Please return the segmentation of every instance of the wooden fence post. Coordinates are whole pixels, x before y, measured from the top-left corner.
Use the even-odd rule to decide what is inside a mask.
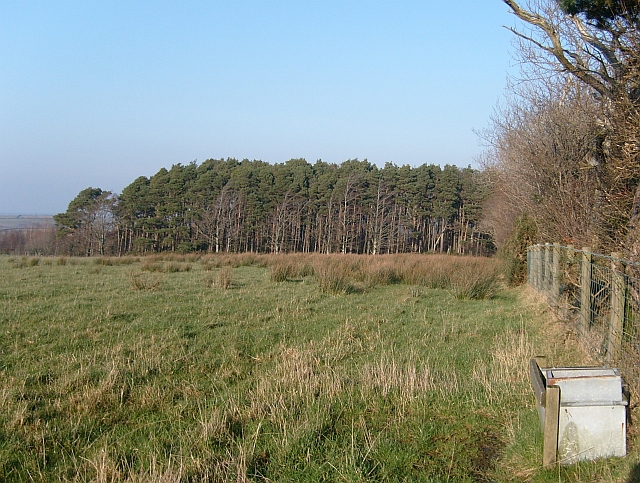
[[[543,288],[548,299],[550,299],[550,295],[552,279],[552,264],[551,257],[552,255],[551,244],[547,243],[544,246],[544,284]]]
[[[529,283],[531,287],[535,288],[536,286],[537,265],[536,258],[536,246],[532,246],[529,250],[530,269],[529,276]]]
[[[560,245],[556,242],[553,246],[553,258],[551,274],[552,278],[552,299],[553,303],[556,307],[559,305],[560,297],[560,252],[561,254]]]
[[[573,283],[575,283],[574,277],[575,275],[574,269],[575,255],[575,247],[571,244],[566,246],[564,263],[563,267],[566,271],[567,282],[569,286]],[[565,315],[571,312],[575,307],[576,302],[575,298],[571,298],[566,300]]]
[[[607,363],[613,363],[619,356],[621,347],[624,322],[624,317],[626,298],[626,288],[623,265],[620,259],[621,253],[611,253],[613,259],[611,268],[612,272],[611,279],[611,305],[609,335],[607,354]]]
[[[581,275],[580,279],[581,293],[581,305],[580,309],[581,313],[581,330],[585,333],[590,328],[591,322],[591,287],[592,265],[592,255],[590,247],[582,247],[583,252],[581,264]]]
[[[536,286],[535,288],[539,291],[541,291],[543,287],[543,250],[542,245],[537,245],[536,248],[537,253],[536,270]]]
[[[546,387],[545,402],[545,416],[543,436],[543,467],[549,467],[557,463],[557,459],[558,438],[559,420],[560,387],[551,385]]]

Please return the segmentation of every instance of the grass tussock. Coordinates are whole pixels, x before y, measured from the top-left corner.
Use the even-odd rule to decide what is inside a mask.
[[[491,298],[500,290],[503,276],[501,262],[496,259],[451,256],[445,255],[424,255],[404,254],[375,256],[335,254],[331,255],[311,254],[272,255],[248,253],[244,254],[226,254],[204,255],[200,260],[202,270],[210,271],[224,267],[238,268],[246,266],[269,267],[271,281],[282,282],[314,276],[322,293],[343,294],[354,293],[382,286],[397,284],[416,285],[431,289],[443,289],[451,291],[457,299],[482,299]]]
[[[363,365],[360,375],[362,390],[369,395],[376,394],[386,397],[393,393],[397,393],[399,400],[405,405],[410,401],[423,394],[427,393],[435,388],[434,382],[427,363],[420,360],[414,353],[405,361],[401,361],[393,354],[383,353],[377,361]]]
[[[353,265],[349,263],[345,263],[342,260],[330,259],[323,263],[316,263],[314,267],[314,273],[321,292],[331,294],[345,294],[356,293],[361,289],[354,284],[357,277],[353,269]]]
[[[501,264],[488,263],[484,260],[470,260],[455,271],[451,278],[450,284],[453,295],[458,299],[484,299],[491,298],[501,289],[502,271]]]
[[[202,255],[199,253],[192,253],[184,254],[173,252],[164,252],[156,254],[143,256],[142,259],[151,263],[165,262],[186,263],[195,263],[202,259]]]
[[[187,272],[191,270],[192,266],[190,263],[171,261],[166,262],[151,259],[147,260],[144,260],[141,266],[141,270],[149,272],[172,273]]]
[[[217,273],[215,280],[215,286],[221,289],[225,290],[229,289],[233,287],[233,273],[231,267],[225,266],[220,269]]]
[[[288,280],[305,278],[314,275],[314,267],[307,256],[297,254],[295,255],[276,255],[263,258],[263,263],[270,267],[270,276],[272,281],[277,282],[284,282]]]
[[[140,263],[140,257],[127,256],[122,257],[99,257],[94,259],[94,264],[102,266],[116,266],[131,265],[135,263]]]
[[[19,269],[26,268],[30,265],[29,264],[28,258],[23,256],[18,260],[17,260],[13,258],[9,259],[9,261],[13,267]]]
[[[433,255],[406,255],[367,256],[343,255],[316,255],[312,257],[315,277],[323,293],[352,293],[381,286],[400,284],[423,286],[430,289],[443,289],[451,291],[457,299],[487,299],[492,297],[500,290],[502,275],[500,262],[495,259]],[[285,277],[285,267],[278,270],[279,278]]]
[[[129,276],[130,287],[136,291],[154,291],[159,289],[162,285],[162,277],[157,274],[147,273],[131,272]]]
[[[250,252],[237,254],[231,253],[210,254],[204,255],[199,259],[203,269],[207,271],[223,267],[227,267],[236,268],[250,266],[267,266],[260,262],[270,255],[262,255]]]

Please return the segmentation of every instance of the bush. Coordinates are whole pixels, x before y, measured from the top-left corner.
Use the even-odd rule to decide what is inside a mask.
[[[519,285],[526,282],[527,274],[527,251],[528,247],[536,243],[536,239],[538,231],[535,220],[525,214],[517,219],[511,234],[507,239],[503,247],[499,250],[498,255],[504,261],[506,281],[511,285]]]

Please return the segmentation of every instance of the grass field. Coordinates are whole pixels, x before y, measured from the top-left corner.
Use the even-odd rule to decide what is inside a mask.
[[[0,257],[0,481],[195,482],[203,481],[354,482],[362,481],[485,482],[518,481],[628,481],[639,454],[632,439],[631,456],[551,470],[541,470],[542,437],[527,374],[528,358],[544,352],[557,364],[585,363],[569,337],[524,289],[500,289],[497,261],[433,256],[346,257],[247,256],[99,259]]]

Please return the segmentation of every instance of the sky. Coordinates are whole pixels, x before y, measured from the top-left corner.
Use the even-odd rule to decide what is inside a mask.
[[[258,159],[277,164],[296,157],[337,163],[356,158],[383,166],[387,161],[400,165],[440,164],[471,165],[483,149],[476,132],[486,127],[505,89],[508,73],[514,71],[510,33],[504,27],[514,25],[515,20],[501,0],[449,2],[435,1],[270,0],[196,1],[57,1],[3,0],[0,4],[0,214],[53,214],[65,211],[70,201],[82,190],[91,186],[118,193],[140,175],[150,177],[163,167],[215,158]]]

